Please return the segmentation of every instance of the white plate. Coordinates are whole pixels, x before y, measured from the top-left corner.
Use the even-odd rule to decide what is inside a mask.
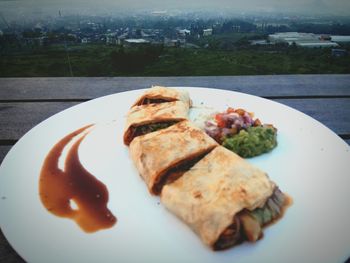
[[[266,229],[264,238],[255,244],[245,243],[227,251],[214,252],[207,248],[191,230],[162,206],[158,197],[150,196],[128,155],[128,149],[122,144],[122,134],[127,110],[143,90],[138,90],[107,96],[78,105],[55,115],[41,123],[25,135],[11,150],[2,163],[0,171],[0,226],[7,239],[17,252],[28,262],[221,262],[342,262],[348,258],[350,251],[350,195],[349,182],[350,154],[348,145],[326,127],[313,119],[289,107],[261,98],[240,93],[214,89],[188,88],[195,105],[200,107],[193,110],[192,117],[204,110],[202,106],[211,106],[218,110],[224,110],[227,106],[240,107],[255,112],[256,116],[266,123],[273,123],[278,129],[278,147],[270,153],[249,160],[267,172],[282,190],[293,196],[294,203],[280,221]],[[108,187],[110,200],[108,206],[119,220],[113,228],[86,235],[73,221],[57,217],[51,214],[43,207],[38,194],[38,186],[39,174],[44,158],[55,143],[71,132],[90,123],[97,123],[96,127],[83,142],[79,151],[82,164]]]

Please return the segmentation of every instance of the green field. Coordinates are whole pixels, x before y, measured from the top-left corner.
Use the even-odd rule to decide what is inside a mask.
[[[40,47],[18,51],[3,51],[0,55],[0,77],[18,77],[79,76],[184,76],[189,75],[193,76],[208,75],[249,75],[272,74],[299,74],[350,73],[350,56],[340,57],[331,57],[331,49],[309,49],[293,47],[245,47],[226,50],[214,48],[208,49],[148,47],[129,49],[122,49],[116,46],[96,45],[82,45],[68,46],[68,53],[64,47],[59,45],[47,47]],[[70,68],[68,60],[72,69],[71,75]]]

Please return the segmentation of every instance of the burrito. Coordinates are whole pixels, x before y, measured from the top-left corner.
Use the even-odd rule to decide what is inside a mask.
[[[153,86],[153,87],[149,89],[140,96],[136,101],[132,107],[135,106],[146,105],[144,104],[161,103],[175,101],[181,101],[188,105],[190,108],[192,103],[190,98],[188,92],[184,90],[179,90],[165,87],[161,86]]]
[[[216,250],[224,249],[240,243],[245,240],[253,242],[262,237],[262,227],[277,219],[281,215],[286,203],[286,197],[269,178],[266,173],[255,167],[234,153],[219,145],[186,172],[176,181],[163,187],[161,195],[161,201],[165,206],[193,229],[200,237],[205,244]]]
[[[142,178],[143,178],[150,192],[156,195],[160,194],[162,187],[166,184],[174,181],[204,156],[218,145],[215,140],[187,120],[185,120],[170,127],[163,129],[141,136],[136,137],[131,143],[129,148],[131,157]]]
[[[161,129],[166,128],[180,121],[187,119],[188,117],[189,105],[181,101],[173,101],[157,104],[151,104],[136,106],[132,107],[127,114],[126,125],[124,135],[124,141],[125,145],[129,145],[132,140],[136,137],[142,135]]]

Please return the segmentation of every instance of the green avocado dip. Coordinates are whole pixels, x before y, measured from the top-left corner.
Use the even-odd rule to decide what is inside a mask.
[[[228,136],[224,138],[222,145],[228,149],[236,153],[244,158],[248,158],[257,156],[270,151],[277,146],[277,142],[276,138],[277,136],[277,132],[275,128],[268,126],[259,126],[255,127],[250,127],[245,130],[243,129],[237,134],[233,136]]]

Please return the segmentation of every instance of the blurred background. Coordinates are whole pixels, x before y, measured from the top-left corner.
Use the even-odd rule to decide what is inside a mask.
[[[217,1],[203,0],[150,0],[146,1],[134,0],[70,0],[51,1],[47,0],[0,0],[0,77],[97,76],[184,76],[290,74],[325,74],[350,73],[350,0],[297,0],[291,1],[279,0],[221,0]]]

